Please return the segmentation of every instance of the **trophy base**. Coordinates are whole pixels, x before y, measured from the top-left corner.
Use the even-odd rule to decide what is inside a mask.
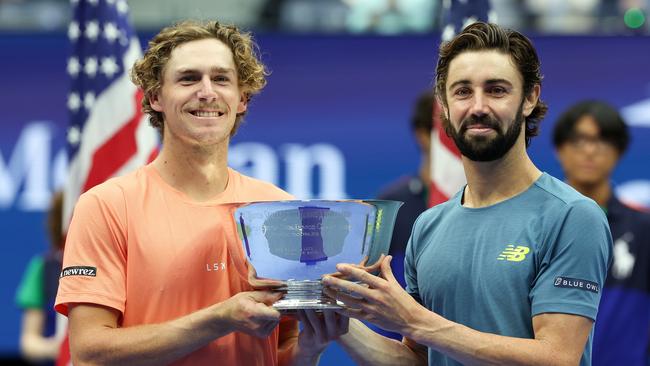
[[[327,296],[323,292],[323,286],[321,280],[306,280],[302,281],[296,280],[283,281],[286,285],[276,290],[286,291],[285,296],[281,299],[273,304],[273,307],[282,313],[294,313],[298,310],[304,309],[317,311],[343,309],[343,303]]]

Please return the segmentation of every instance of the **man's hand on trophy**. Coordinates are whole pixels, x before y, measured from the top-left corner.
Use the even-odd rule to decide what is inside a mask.
[[[220,320],[224,322],[228,328],[234,331],[238,331],[262,338],[267,337],[279,323],[280,319],[280,313],[272,307],[272,304],[280,299],[283,294],[279,292],[265,291],[252,291],[248,292],[241,292],[233,296],[227,300],[216,305],[218,309]]]
[[[248,274],[248,281],[252,288],[256,290],[273,290],[275,289],[280,290],[286,285],[281,281],[272,279],[264,278],[259,278],[255,269],[251,263],[247,260]]]
[[[327,295],[345,303],[345,307],[337,312],[344,315],[368,321],[386,330],[406,334],[408,328],[416,324],[421,315],[422,310],[426,310],[402,288],[395,278],[390,267],[392,256],[388,256],[380,262],[380,276],[373,275],[355,265],[347,264],[337,264],[337,269],[343,276],[326,276],[323,280],[325,287],[324,291]]]
[[[298,342],[301,352],[311,355],[316,355],[321,353],[331,341],[337,340],[340,336],[348,332],[349,322],[349,318],[343,314],[339,314],[334,310],[325,310],[321,311],[307,310],[297,310],[297,316],[303,326],[298,338]]]
[[[372,273],[376,273],[380,270],[381,262],[385,259],[386,255],[382,253],[375,263],[368,265],[367,264],[369,257],[365,256],[359,264],[348,264],[354,267],[372,274]],[[325,276],[329,276],[346,279],[346,275],[339,271],[334,273],[324,275]]]

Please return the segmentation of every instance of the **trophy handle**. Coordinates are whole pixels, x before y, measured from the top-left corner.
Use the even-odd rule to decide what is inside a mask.
[[[391,243],[394,225],[398,212],[403,203],[400,201],[376,200],[363,200],[363,202],[373,205],[376,209],[376,218],[371,237],[372,237],[368,254],[368,260],[366,261],[366,265],[374,266],[382,256],[387,254]]]

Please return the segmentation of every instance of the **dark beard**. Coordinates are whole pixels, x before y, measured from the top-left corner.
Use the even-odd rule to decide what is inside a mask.
[[[523,101],[519,107],[514,121],[508,128],[505,134],[501,131],[499,122],[494,118],[487,115],[482,117],[477,117],[473,116],[463,120],[458,131],[451,127],[446,130],[455,143],[462,155],[473,161],[482,162],[494,161],[503,157],[512,147],[516,142],[521,132],[522,126],[524,122],[523,109]],[[496,137],[481,136],[467,137],[466,133],[469,127],[475,124],[480,124],[493,129],[496,133]]]

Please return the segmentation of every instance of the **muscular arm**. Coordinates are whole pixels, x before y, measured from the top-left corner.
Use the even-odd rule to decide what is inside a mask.
[[[413,325],[410,332],[416,342],[426,345],[457,360],[462,363],[468,365],[578,365],[580,361],[587,339],[593,325],[593,321],[585,317],[567,314],[550,313],[533,316],[534,339],[515,338],[480,332],[447,320],[429,311],[428,316],[424,316],[422,321]]]
[[[273,294],[256,292],[258,293],[240,293],[225,301],[168,322],[130,327],[119,327],[118,321],[120,314],[116,309],[90,304],[71,304],[69,314],[70,344],[74,365],[157,365],[170,363],[184,356],[218,338],[235,331],[242,331],[259,336],[266,336],[276,327],[280,313],[264,304],[278,300],[279,296]]]
[[[341,337],[339,343],[358,365],[427,365],[427,352],[426,345],[466,365],[578,365],[593,323],[589,318],[566,314],[540,314],[532,319],[536,339],[525,339],[480,332],[447,320],[430,312],[422,320],[412,325],[409,336],[401,342],[381,336],[356,320],[351,320],[349,333]]]

